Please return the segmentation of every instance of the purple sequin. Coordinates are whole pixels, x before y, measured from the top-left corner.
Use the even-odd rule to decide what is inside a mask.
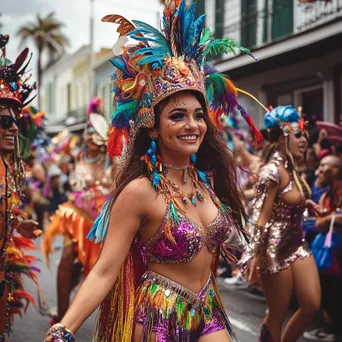
[[[157,231],[156,235],[146,244],[146,248],[148,260],[155,263],[181,263],[190,261],[199,253],[203,246],[207,246],[210,251],[214,251],[215,248],[227,239],[231,229],[229,217],[220,210],[218,210],[218,214],[214,221],[207,226],[207,233],[197,224],[180,213],[178,213],[181,220],[180,224],[171,226],[171,232],[176,244],[168,240],[165,235],[165,226],[168,222],[169,218],[169,208],[164,217],[163,222]]]

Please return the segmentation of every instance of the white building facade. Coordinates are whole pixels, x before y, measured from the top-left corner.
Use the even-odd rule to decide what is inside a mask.
[[[90,63],[91,51],[90,46],[84,46],[72,55],[67,54],[57,61],[46,68],[43,73],[42,102],[42,110],[46,111],[47,123],[47,129],[50,134],[57,133],[67,126],[72,130],[79,130],[83,129],[87,116],[87,106],[90,100],[91,92],[91,70]]]

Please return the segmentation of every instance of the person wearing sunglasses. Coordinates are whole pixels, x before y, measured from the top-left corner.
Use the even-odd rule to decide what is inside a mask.
[[[267,137],[270,142],[264,155],[264,164],[260,171],[256,187],[256,195],[252,203],[253,211],[251,219],[252,231],[252,238],[249,262],[253,256],[259,270],[259,277],[268,307],[268,311],[262,327],[259,342],[290,342],[297,341],[307,327],[320,307],[320,285],[317,268],[314,259],[306,242],[302,228],[303,213],[307,208],[318,215],[320,210],[318,205],[308,199],[310,190],[304,179],[299,177],[297,165],[304,157],[308,145],[305,124],[298,110],[291,106],[280,106],[265,114],[264,123],[268,132]],[[291,298],[295,292],[299,304],[299,308],[289,321],[282,332],[282,328],[288,311]]]
[[[35,258],[24,254],[21,246],[34,247],[32,240],[42,233],[38,228],[38,223],[32,220],[25,220],[25,214],[21,209],[23,202],[23,192],[25,181],[25,171],[19,155],[18,134],[18,121],[20,117],[22,108],[29,102],[29,98],[34,87],[28,84],[29,77],[26,73],[28,49],[25,49],[13,63],[6,59],[3,46],[0,50],[0,341],[6,341],[6,337],[13,322],[13,313],[20,313],[24,307],[24,301],[31,302],[32,296],[24,290],[21,276],[23,272],[37,283],[35,272],[36,268],[32,264]]]
[[[50,223],[45,231],[42,244],[43,252],[47,260],[53,249],[52,244],[55,236],[62,235],[64,239],[63,250],[57,273],[57,307],[51,310],[50,315],[52,324],[58,323],[66,312],[69,306],[71,292],[79,283],[82,276],[86,277],[95,264],[101,248],[101,244],[94,244],[86,238],[105,201],[109,198],[110,188],[113,184],[111,160],[106,152],[106,146],[109,130],[109,126],[102,114],[102,99],[96,97],[91,100],[88,110],[88,122],[83,134],[83,147],[76,158],[74,170],[71,175],[70,184],[72,190],[68,197],[68,201],[60,205],[50,219]]]

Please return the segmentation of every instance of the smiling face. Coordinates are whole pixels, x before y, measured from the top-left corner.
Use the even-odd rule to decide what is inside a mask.
[[[158,136],[157,140],[161,156],[165,162],[180,163],[189,159],[190,155],[197,152],[203,140],[207,130],[207,125],[204,119],[205,113],[200,102],[198,100],[195,95],[189,92],[180,92],[170,96],[169,101],[160,113],[158,129],[154,129],[154,133]]]
[[[289,150],[295,160],[301,160],[304,158],[308,145],[306,134],[304,131],[296,130],[298,131],[291,132],[289,136]]]
[[[8,153],[12,153],[15,149],[15,142],[18,131],[18,127],[13,119],[15,114],[9,108],[0,109],[0,156]]]

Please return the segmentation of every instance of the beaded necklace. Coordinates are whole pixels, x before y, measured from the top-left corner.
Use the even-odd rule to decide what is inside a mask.
[[[165,175],[168,171],[168,169],[181,170],[183,170],[183,182],[185,185],[188,181],[188,173],[189,169],[191,166],[191,164],[183,165],[175,165],[171,164],[163,163],[163,171]]]

